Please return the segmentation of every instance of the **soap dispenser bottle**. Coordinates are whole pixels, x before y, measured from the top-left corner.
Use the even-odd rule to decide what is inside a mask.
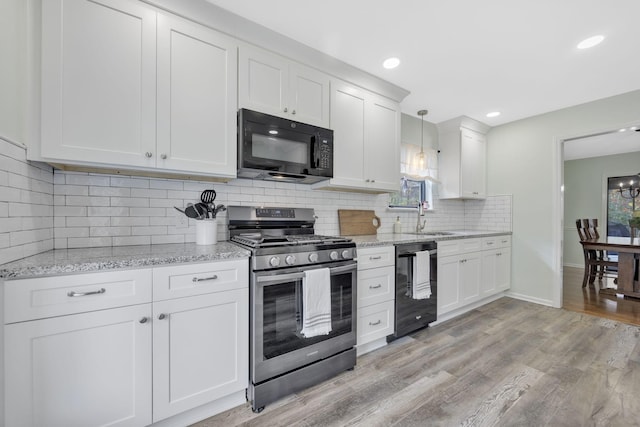
[[[396,234],[401,234],[402,232],[402,224],[401,224],[399,216],[397,216],[396,220],[393,226],[393,232]]]

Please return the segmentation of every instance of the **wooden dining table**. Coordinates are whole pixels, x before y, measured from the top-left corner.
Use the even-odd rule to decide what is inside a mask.
[[[618,253],[618,272],[617,289],[606,288],[600,291],[622,294],[629,297],[640,298],[639,262],[640,256],[640,238],[604,236],[598,239],[584,240],[580,242],[585,250],[601,250]]]

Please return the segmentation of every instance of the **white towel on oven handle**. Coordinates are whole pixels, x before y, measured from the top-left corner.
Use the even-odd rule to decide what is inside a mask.
[[[306,338],[329,334],[331,330],[331,277],[329,268],[321,268],[319,269],[307,270],[303,279],[302,287],[303,291],[303,327],[300,333]]]
[[[430,252],[426,250],[422,251],[416,252],[413,265],[412,299],[427,299],[431,297],[430,276]]]

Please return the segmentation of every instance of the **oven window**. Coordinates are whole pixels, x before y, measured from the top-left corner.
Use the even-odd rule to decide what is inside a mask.
[[[308,152],[308,144],[306,143],[295,141],[273,136],[268,136],[255,133],[252,136],[252,154],[254,158],[259,158],[282,161],[306,165],[309,157]]]
[[[263,356],[266,360],[352,331],[352,305],[353,291],[352,273],[331,275],[331,307],[332,331],[327,335],[305,338],[301,335],[302,323],[302,281],[298,280],[264,287],[263,296]]]

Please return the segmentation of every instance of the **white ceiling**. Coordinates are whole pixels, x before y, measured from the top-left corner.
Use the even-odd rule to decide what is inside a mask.
[[[402,104],[403,112],[416,116],[416,110],[427,108],[430,112],[427,120],[436,123],[464,114],[492,126],[630,91],[640,89],[640,0],[493,0],[489,1],[457,0],[206,0],[212,3],[411,91]],[[602,44],[586,51],[575,49],[578,42],[597,33],[607,36]],[[393,70],[382,69],[381,62],[390,55],[400,57],[401,65]],[[485,114],[496,109],[503,114],[496,118],[486,118]]]

